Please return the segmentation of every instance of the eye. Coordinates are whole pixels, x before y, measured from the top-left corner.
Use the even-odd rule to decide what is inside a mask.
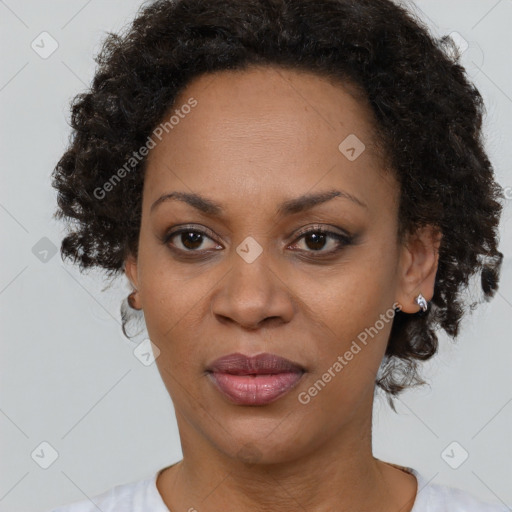
[[[304,246],[306,247],[305,252],[320,253],[323,255],[333,254],[339,251],[345,246],[349,245],[352,241],[352,236],[331,231],[319,226],[310,229],[299,233],[299,237],[292,247],[297,245],[298,241],[302,241]],[[328,250],[322,250],[327,246]],[[298,249],[302,251],[304,249]]]
[[[321,226],[315,226],[312,228],[299,232],[299,237],[290,247],[294,250],[307,253],[314,257],[320,257],[337,253],[346,246],[352,244],[353,236],[328,230]],[[171,249],[181,254],[199,255],[224,248],[213,240],[213,234],[208,230],[197,229],[196,227],[183,226],[168,233],[163,237],[162,242]],[[303,248],[296,249],[300,242],[303,242]],[[209,248],[207,241],[211,241]],[[318,256],[314,253],[319,253]]]
[[[219,244],[215,243],[209,235],[204,231],[194,228],[186,226],[166,234],[163,240],[165,244],[170,245],[182,252],[195,252],[200,253],[211,249],[222,248]],[[209,247],[205,247],[205,242],[207,240],[213,242]]]

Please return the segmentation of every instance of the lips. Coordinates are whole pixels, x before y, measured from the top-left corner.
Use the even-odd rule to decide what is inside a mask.
[[[218,359],[208,366],[207,370],[209,378],[216,388],[230,401],[239,405],[264,405],[272,402],[283,396],[297,385],[305,371],[300,365],[274,354],[265,353],[250,357],[237,353],[233,353]]]

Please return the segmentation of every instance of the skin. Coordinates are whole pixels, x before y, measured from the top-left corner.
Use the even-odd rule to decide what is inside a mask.
[[[171,511],[254,511],[338,510],[411,511],[417,490],[416,478],[372,456],[371,427],[375,379],[392,328],[389,321],[308,404],[299,403],[298,394],[310,388],[347,351],[360,332],[371,326],[397,302],[407,314],[420,310],[414,299],[420,291],[428,301],[433,295],[440,237],[428,226],[416,232],[401,245],[396,238],[399,188],[391,172],[386,172],[371,135],[376,122],[368,105],[348,84],[335,83],[314,74],[271,67],[252,67],[246,70],[221,72],[194,79],[180,95],[174,109],[195,97],[198,103],[148,154],[144,185],[138,256],[128,255],[124,271],[136,290],[134,307],[143,310],[150,339],[161,352],[155,361],[175,408],[184,460],[160,472],[156,486]],[[299,384],[285,396],[265,406],[235,406],[216,390],[205,374],[205,367],[218,357],[235,352],[251,355],[270,351],[307,368]],[[338,197],[298,213],[280,217],[275,213],[282,201],[333,189],[349,192],[367,206]],[[224,217],[211,216],[178,199],[162,202],[150,212],[151,205],[163,194],[175,191],[201,194],[223,205]],[[323,243],[298,235],[300,230],[320,227],[356,235],[354,243],[344,246],[329,236]],[[350,162],[337,147],[349,134],[355,134],[367,147],[358,158]],[[263,252],[249,264],[235,250],[249,236],[258,242]],[[165,233],[184,225],[206,233],[198,242],[180,234],[163,243]],[[190,258],[191,251],[202,252],[202,258]],[[319,257],[338,247],[338,253]]]

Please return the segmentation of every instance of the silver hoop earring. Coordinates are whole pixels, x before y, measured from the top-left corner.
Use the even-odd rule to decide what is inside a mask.
[[[421,293],[415,298],[415,301],[420,307],[423,312],[425,312],[428,308],[428,304],[426,300]]]

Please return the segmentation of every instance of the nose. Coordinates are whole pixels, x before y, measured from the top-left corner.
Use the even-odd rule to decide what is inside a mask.
[[[233,255],[233,265],[219,284],[219,288],[212,294],[211,311],[220,323],[234,323],[248,330],[254,330],[259,328],[288,323],[293,318],[295,307],[291,291],[284,275],[280,275],[278,270],[270,267],[266,258],[262,254],[254,261],[250,263],[243,260],[237,253]]]

